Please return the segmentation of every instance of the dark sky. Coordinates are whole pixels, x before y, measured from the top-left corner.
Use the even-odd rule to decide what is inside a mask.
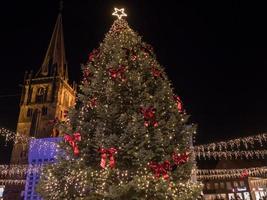
[[[208,0],[203,1],[177,0],[154,1],[144,0],[113,1],[109,0],[68,0],[64,1],[63,22],[67,57],[71,78],[77,81],[81,78],[80,69],[80,63],[86,62],[88,53],[99,44],[110,27],[114,19],[111,15],[114,6],[125,8],[128,15],[127,19],[131,27],[142,35],[145,41],[149,43],[154,47],[158,60],[165,68],[177,92],[182,98],[188,113],[192,115],[192,121],[199,125],[197,139],[199,143],[259,133],[267,130],[267,75],[266,71],[267,59],[267,32],[266,28],[267,20],[266,6],[254,1],[249,2],[229,0],[220,1]],[[14,130],[18,114],[19,96],[3,97],[3,95],[15,95],[20,93],[20,88],[25,70],[38,70],[43,60],[52,32],[58,12],[58,2],[54,0],[32,1],[24,1],[15,0],[1,2],[0,21],[0,65],[1,69],[0,78],[0,127],[4,126]]]

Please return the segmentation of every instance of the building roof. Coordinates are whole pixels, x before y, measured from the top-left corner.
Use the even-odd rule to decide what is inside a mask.
[[[59,76],[65,80],[68,80],[68,74],[67,63],[65,53],[64,38],[63,33],[62,16],[61,12],[60,12],[57,18],[56,22],[50,42],[43,62],[41,67],[39,71],[36,75],[36,77],[45,77],[52,76],[54,75]]]

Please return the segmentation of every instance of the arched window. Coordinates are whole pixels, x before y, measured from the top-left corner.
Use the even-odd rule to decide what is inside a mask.
[[[67,92],[65,90],[63,97],[63,105],[67,107],[69,106],[69,96]]]
[[[31,117],[33,113],[33,109],[32,108],[28,108],[27,113],[27,117]]]
[[[32,118],[30,130],[30,137],[35,137],[37,133],[38,129],[39,122],[40,118],[40,111],[37,110],[39,109],[35,109],[33,113]]]
[[[41,103],[45,102],[46,98],[46,92],[47,94],[46,88],[43,87],[39,87],[37,90],[36,97],[36,103]]]

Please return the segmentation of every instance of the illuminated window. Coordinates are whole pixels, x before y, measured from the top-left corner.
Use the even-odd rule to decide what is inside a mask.
[[[0,186],[0,199],[2,199],[4,191],[5,186],[1,185]]]
[[[236,181],[233,182],[234,187],[238,187],[238,182]]]
[[[225,183],[224,182],[220,182],[220,188],[223,189],[225,188]]]
[[[214,183],[215,189],[219,189],[219,183],[215,183],[215,185]]]
[[[211,189],[211,185],[212,184],[208,183],[207,182],[206,187],[209,191]]]
[[[240,181],[240,186],[242,187],[246,186],[245,185],[244,181]]]
[[[229,190],[233,189],[232,188],[231,182],[226,182],[226,188]]]

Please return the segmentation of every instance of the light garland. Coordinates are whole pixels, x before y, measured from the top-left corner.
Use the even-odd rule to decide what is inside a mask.
[[[246,174],[246,176],[261,177],[266,177],[267,175],[267,167],[256,167],[254,168],[233,169],[201,169],[197,170],[197,179],[200,180],[208,180],[221,179],[225,179],[242,178],[243,175]]]
[[[246,137],[238,138],[230,140],[207,144],[202,145],[198,145],[194,147],[196,152],[203,151],[201,152],[210,151],[214,151],[219,150],[219,151],[232,149],[240,149],[240,147],[244,147],[246,149],[250,148],[254,148],[255,145],[259,145],[262,147],[264,143],[267,143],[267,133],[262,133],[264,134],[260,134]]]
[[[229,178],[235,178],[239,177],[243,173],[241,172],[247,171],[248,176],[266,176],[267,174],[267,167],[266,166],[262,167],[247,168],[225,169],[195,169],[198,180],[210,179]],[[40,171],[43,166],[41,165],[0,165],[0,177],[3,177],[26,176],[27,173],[36,173],[40,172]],[[129,173],[127,170],[122,172],[117,172],[119,176],[120,177],[125,179],[126,180],[128,176],[129,178]],[[103,173],[107,173],[107,170],[104,170]],[[84,173],[82,177],[87,177]],[[94,173],[90,175],[92,176],[96,175]],[[145,175],[141,173],[143,172],[138,172],[142,174],[139,175]]]
[[[230,159],[228,160],[235,159],[244,159],[242,158],[249,159],[264,159],[267,154],[267,150],[251,150],[249,151],[216,151],[212,152],[212,151],[205,152],[199,151],[200,152],[195,152],[196,158],[197,159],[201,160],[202,159],[206,160],[207,159]]]
[[[43,167],[40,165],[0,165],[0,177],[12,177],[19,176],[21,177],[26,176],[27,173],[35,173],[39,172],[39,170]]]
[[[18,133],[20,132],[15,132],[13,131],[2,127],[1,129],[0,127],[0,137],[3,136],[1,137],[5,138],[5,142],[14,142],[15,144],[18,143],[26,143],[26,145],[29,141],[30,140],[34,138],[35,137],[30,137],[24,134]]]
[[[26,180],[20,180],[6,179],[0,179],[0,184],[7,185],[24,185],[26,182]]]

